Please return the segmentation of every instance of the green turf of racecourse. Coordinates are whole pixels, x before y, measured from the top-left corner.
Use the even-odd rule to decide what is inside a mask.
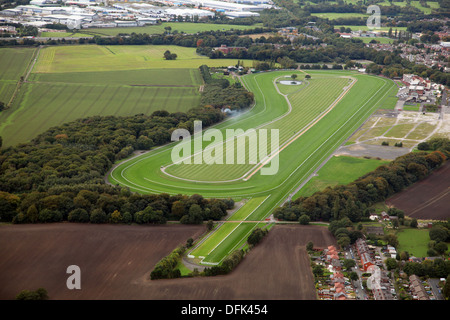
[[[242,239],[240,237],[242,233],[249,233],[260,222],[253,222],[258,221],[262,219],[255,214],[259,208],[271,195],[268,196],[252,198],[243,206],[238,210],[219,228],[201,243],[194,248],[189,254],[191,256],[200,258],[204,264],[219,262],[225,257],[224,252],[228,252],[229,253],[236,249]],[[239,232],[234,231],[239,228]]]
[[[351,76],[357,80],[351,89],[329,113],[305,133],[282,151],[279,156],[280,161],[279,172],[275,175],[264,175],[256,174],[246,181],[241,179],[231,182],[200,182],[186,181],[163,173],[161,167],[171,163],[171,152],[176,143],[172,143],[121,163],[110,172],[109,181],[113,184],[128,186],[131,190],[143,193],[193,194],[198,193],[206,197],[231,197],[236,200],[254,198],[265,199],[252,214],[252,221],[262,221],[293,192],[298,185],[303,181],[351,134],[376,110],[391,87],[395,85],[391,80],[353,72],[328,70],[330,71],[307,71],[315,79],[334,79],[340,84],[344,76]],[[288,112],[287,100],[277,92],[274,81],[280,77],[289,75],[293,72],[278,71],[248,75],[242,78],[243,83],[255,94],[256,103],[252,109],[215,126],[216,129],[223,130],[230,128],[254,128],[274,119],[274,116]],[[230,248],[238,248],[239,243],[243,243],[251,230],[257,226],[256,222],[246,222],[233,229],[231,234],[224,232],[227,238],[216,237],[213,259],[205,255],[205,262],[218,263],[229,254]],[[317,100],[325,93],[321,86],[315,88]],[[291,131],[300,130],[293,121]],[[299,97],[295,103],[301,105],[303,100]],[[302,80],[305,74],[299,73],[298,79]],[[209,249],[214,242],[205,242]],[[224,166],[223,170],[228,170],[229,165]],[[299,107],[294,104],[293,109]]]
[[[349,78],[323,77],[316,77],[308,81],[308,85],[301,90],[290,94],[289,98],[292,108],[290,108],[281,95],[277,95],[272,82],[262,82],[259,86],[264,96],[269,95],[273,95],[280,99],[275,102],[278,107],[269,109],[271,114],[270,119],[267,124],[257,127],[261,129],[279,129],[279,142],[280,146],[300,130],[305,128],[331,105],[342,93],[344,88],[349,82]],[[174,165],[166,168],[167,173],[184,179],[210,181],[226,181],[236,179],[242,176],[247,172],[252,169],[253,165],[249,164],[222,165],[218,164],[211,165],[205,164],[193,164],[191,165]],[[246,159],[250,151],[257,155],[258,144],[254,144],[250,147],[243,142],[230,140],[224,146],[220,145],[226,153],[233,150],[233,148],[246,150]],[[247,122],[247,127],[241,128],[245,130],[250,128],[254,128],[257,121]],[[266,150],[270,153],[272,136],[270,136]],[[237,163],[237,153],[235,151],[234,162]],[[278,84],[278,86],[288,86]]]

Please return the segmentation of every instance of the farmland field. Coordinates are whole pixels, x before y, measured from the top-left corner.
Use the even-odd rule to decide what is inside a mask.
[[[141,113],[150,115],[153,111],[164,109],[170,112],[185,111],[198,106],[200,101],[199,87],[203,83],[198,68],[202,63],[214,66],[226,66],[238,62],[231,60],[211,60],[195,53],[195,48],[187,48],[172,46],[107,46],[84,45],[80,46],[66,46],[48,47],[41,49],[31,74],[23,85],[10,109],[3,111],[0,115],[0,134],[3,138],[3,145],[8,146],[28,141],[49,128],[84,117],[99,115],[127,116]],[[9,49],[1,48],[0,56],[11,63],[0,66],[0,98],[4,97],[8,101],[15,89],[20,75],[24,75],[35,49]],[[178,54],[177,60],[167,61],[162,58],[166,49]]]
[[[445,220],[450,218],[450,212],[448,209],[448,204],[450,200],[450,162],[447,162],[429,176],[408,188],[386,200],[386,203],[391,206],[394,206],[404,211],[406,215],[412,218],[430,220]]]
[[[4,259],[0,260],[0,299],[11,300],[23,289],[32,290],[41,287],[46,289],[51,300],[89,300],[93,299],[116,300],[221,300],[242,299],[281,300],[316,300],[313,276],[310,270],[310,261],[305,248],[308,241],[313,241],[315,248],[325,248],[330,245],[336,245],[336,241],[326,227],[312,226],[275,226],[263,241],[262,245],[255,247],[230,275],[215,277],[202,277],[151,281],[148,276],[155,264],[179,244],[184,244],[189,237],[197,238],[205,229],[202,225],[129,226],[125,225],[102,225],[67,223],[53,223],[51,224],[6,225],[0,226],[0,253]],[[81,268],[82,290],[69,290],[66,286],[67,275],[66,268],[74,263]]]
[[[212,235],[193,251],[191,255],[208,263],[218,263],[244,240],[255,226],[266,224],[265,219],[323,161],[352,133],[356,130],[377,107],[381,99],[387,94],[394,83],[388,80],[352,72],[336,71],[312,71],[308,73],[313,77],[307,80],[308,84],[298,91],[291,91],[277,83],[279,79],[290,76],[293,72],[279,71],[243,76],[242,81],[255,95],[256,105],[249,111],[215,126],[219,133],[231,128],[246,130],[254,128],[279,129],[280,144],[279,161],[279,169],[275,175],[261,175],[259,170],[263,167],[268,168],[273,164],[259,159],[257,164],[181,164],[172,167],[171,155],[173,143],[117,165],[112,171],[109,177],[111,183],[124,185],[137,192],[148,193],[166,192],[170,194],[186,193],[187,194],[200,193],[206,197],[231,197],[236,200],[243,199],[252,199],[235,213],[240,220],[230,218],[232,222],[224,222]],[[203,140],[203,147],[216,148],[223,146],[221,142],[213,141],[209,145]],[[245,139],[237,148],[246,150],[247,156],[250,148],[246,149]],[[299,80],[304,81],[304,73],[297,72]],[[193,141],[201,140],[201,137],[194,137]],[[290,91],[288,95],[281,94]],[[183,145],[184,141],[177,146]]]
[[[410,4],[411,6],[416,8],[423,12],[425,14],[431,14],[432,10],[435,9],[439,8],[439,2],[435,1],[426,1],[426,2],[429,7],[423,7],[420,2],[421,1],[411,1]],[[383,6],[392,6],[390,5],[402,7],[408,6],[406,1],[399,2],[397,1],[390,2],[386,0],[382,2],[377,2],[376,5]],[[357,5],[356,4],[360,1],[356,0],[344,0],[345,3]],[[345,13],[335,13],[336,16],[329,19],[335,19],[341,17],[345,17]],[[312,5],[316,4],[315,3],[310,1],[305,1],[305,4]],[[337,4],[337,1],[328,1],[325,3],[330,4]]]
[[[34,70],[35,73],[82,72],[91,72],[146,69],[189,68],[194,69],[204,64],[214,67],[233,65],[237,64],[237,60],[229,59],[210,59],[205,56],[198,55],[195,48],[188,48],[169,45],[155,46],[151,45],[119,46],[78,45],[80,46],[57,46],[44,48],[41,53]],[[177,54],[177,60],[165,60],[163,56],[166,49]],[[243,60],[246,63],[250,65],[251,62]]]
[[[14,48],[1,48],[0,51],[0,101],[6,104],[9,102],[21,77],[26,75],[27,68],[36,49],[32,48],[22,48],[18,49]]]

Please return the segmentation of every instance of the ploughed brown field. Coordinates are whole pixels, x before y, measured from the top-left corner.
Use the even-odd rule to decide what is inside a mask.
[[[388,199],[386,202],[388,205],[392,205],[404,211],[406,216],[419,219],[445,220],[450,218],[450,161],[448,161],[442,166],[426,178]]]
[[[169,253],[179,244],[184,244],[189,237],[197,237],[205,231],[205,226],[175,225],[152,226],[103,225],[60,223],[40,225],[4,225],[0,227],[0,299],[13,299],[23,289],[34,290],[43,286],[48,292],[50,299],[129,299],[140,300],[145,299],[210,300],[233,299],[316,299],[309,259],[304,246],[311,240],[317,248],[337,243],[326,227],[293,225],[275,226],[261,243],[251,251],[231,274],[223,276],[164,280],[149,280],[149,273],[157,262]],[[66,272],[68,265],[78,265],[81,270],[81,290],[68,290],[65,282],[69,276]]]

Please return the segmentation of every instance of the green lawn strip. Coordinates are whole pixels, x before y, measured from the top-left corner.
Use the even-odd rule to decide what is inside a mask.
[[[389,91],[385,98],[380,101],[378,105],[379,110],[380,109],[393,110],[395,107],[398,100],[398,98],[396,95],[398,91],[398,90],[397,86],[392,86]]]
[[[169,27],[171,28],[170,32],[172,33],[176,31],[180,33],[182,32],[187,33],[194,33],[208,31],[231,30],[246,30],[263,27],[262,23],[249,26],[243,25],[215,24],[208,23],[170,22],[165,22],[159,25],[155,25],[140,27],[132,27],[100,28],[91,28],[83,31],[83,33],[90,34],[94,34],[110,36],[114,36],[120,34],[142,33],[153,34],[161,34],[166,32],[165,28]]]
[[[405,104],[402,109],[405,111],[419,111],[420,109],[420,103],[413,105],[407,105]]]
[[[9,102],[12,96],[13,95],[17,85],[17,81],[13,80],[0,80],[0,101],[5,103],[6,104]]]
[[[251,198],[247,203],[240,208],[231,216],[226,220],[233,221],[241,221],[247,219],[250,214],[262,203],[266,197],[254,197],[256,198]]]
[[[204,262],[211,262],[215,263],[220,262],[233,251],[238,249],[241,243],[245,242],[248,237],[250,233],[259,223],[240,223],[236,229],[225,238],[223,240],[204,260]]]
[[[349,28],[353,31],[359,31],[359,30],[363,31],[367,31],[372,30],[366,25],[357,26],[351,25],[335,25],[334,28],[336,29],[340,29],[340,27]],[[392,27],[393,33],[395,30],[400,31],[406,31],[407,27]],[[383,31],[387,33],[389,31],[390,27],[382,27],[378,30],[381,31]]]
[[[374,40],[382,44],[388,44],[393,43],[395,39],[393,39],[385,37],[352,37],[352,39],[359,39],[363,41],[365,43],[369,43],[373,41],[371,40]]]
[[[40,37],[57,38],[65,38],[70,37],[81,38],[85,38],[92,37],[94,36],[81,32],[74,33],[72,32],[41,32]]]
[[[209,255],[220,243],[220,242],[235,230],[239,224],[239,222],[228,222],[224,223],[214,231],[196,248],[189,253],[191,255],[197,257],[195,258],[201,257],[205,257]]]
[[[319,17],[325,19],[329,19],[331,20],[341,18],[357,18],[361,17],[363,18],[367,18],[371,15],[367,14],[359,13],[341,13],[331,12],[328,12],[324,13],[311,13],[311,16],[314,16]]]
[[[199,70],[197,69],[179,68],[171,68],[159,69],[121,70],[116,70],[97,72],[78,72],[34,73],[30,78],[31,81],[39,82],[62,83],[95,84],[101,84],[147,86],[171,86],[175,87],[179,86],[194,87],[200,86],[201,82],[199,78]],[[198,75],[192,76],[193,73]]]
[[[398,252],[407,251],[410,255],[414,255],[416,257],[427,257],[428,244],[430,240],[429,235],[429,229],[402,229],[397,232],[397,236],[399,243],[397,250]]]
[[[36,49],[34,48],[0,48],[0,80],[19,80],[21,76],[25,76],[27,69],[31,60]]]

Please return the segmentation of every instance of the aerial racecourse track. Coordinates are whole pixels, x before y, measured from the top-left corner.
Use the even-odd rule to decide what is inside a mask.
[[[251,74],[241,77],[241,83],[256,96],[253,107],[214,126],[216,135],[205,137],[210,127],[189,139],[173,142],[122,162],[113,168],[108,178],[111,184],[129,187],[133,191],[141,193],[197,194],[212,198],[232,198],[236,201],[242,200],[245,204],[190,251],[188,256],[203,264],[218,264],[229,254],[242,246],[253,229],[267,225],[266,218],[292,194],[299,185],[308,178],[319,165],[324,161],[378,108],[394,84],[391,80],[354,72],[340,71],[307,71],[311,78],[305,78],[306,72],[292,71],[279,71]],[[217,156],[235,150],[244,150],[246,161],[240,164],[234,153],[231,157],[232,161],[217,161],[213,164],[195,161],[195,157],[200,155],[192,147],[198,141],[204,154]],[[249,142],[251,129],[259,130],[266,129],[267,135],[266,154],[252,152],[256,145]],[[183,155],[184,162],[173,164],[173,148],[182,149],[183,144],[188,144],[192,152]],[[296,85],[285,85],[286,81],[293,73],[297,74]],[[226,136],[230,129],[235,129],[236,136]],[[250,154],[258,154],[256,161],[249,161]],[[220,132],[225,139],[215,139]]]

